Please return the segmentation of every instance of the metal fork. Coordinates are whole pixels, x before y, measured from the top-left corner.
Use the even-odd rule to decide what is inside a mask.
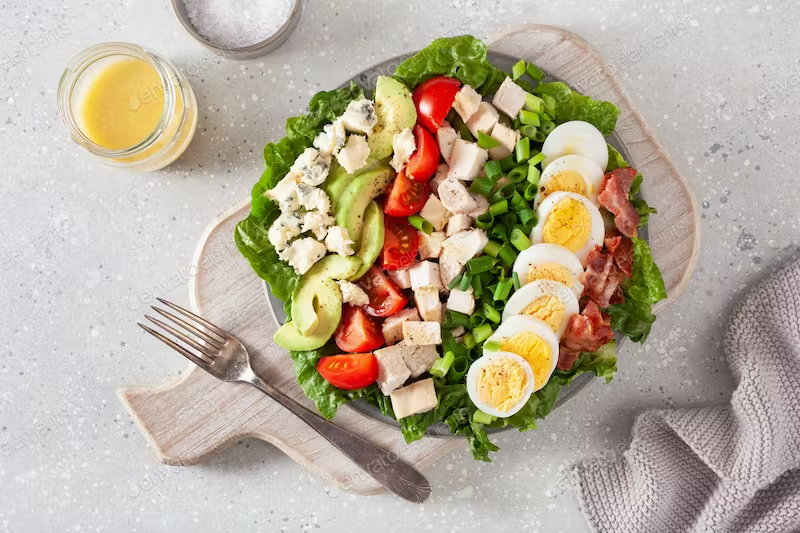
[[[328,421],[304,407],[256,375],[252,368],[247,350],[240,341],[224,330],[191,312],[159,297],[161,303],[184,316],[188,321],[156,306],[152,309],[179,327],[182,331],[146,314],[147,319],[197,351],[191,351],[173,340],[143,324],[137,324],[142,328],[177,351],[195,364],[215,377],[226,382],[245,382],[255,387],[299,417],[355,463],[365,472],[393,493],[413,503],[421,503],[427,500],[431,492],[430,484],[420,472],[394,454]]]

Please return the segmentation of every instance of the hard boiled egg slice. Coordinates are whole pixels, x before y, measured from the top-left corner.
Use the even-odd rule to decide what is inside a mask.
[[[534,377],[534,391],[541,389],[546,384],[556,367],[559,351],[559,339],[548,324],[537,318],[525,315],[516,315],[503,320],[498,328],[486,342],[484,346],[498,346],[497,352],[510,352],[523,358],[531,367]],[[484,357],[492,352],[484,347]]]
[[[467,391],[472,402],[482,411],[490,415],[501,418],[506,418],[516,413],[526,404],[534,389],[534,382],[535,378],[531,367],[525,359],[513,353],[499,351],[487,353],[473,362],[469,369],[466,379]]]
[[[579,305],[577,297],[570,288],[563,284],[552,280],[537,280],[522,287],[512,295],[506,304],[502,317],[503,321],[517,315],[533,316],[545,322],[560,339],[565,331],[570,315],[579,313]]]
[[[572,192],[586,197],[596,205],[598,205],[597,197],[598,191],[604,176],[603,171],[595,161],[586,156],[578,154],[573,154],[560,157],[547,166],[541,176],[539,183],[539,193],[536,198],[535,205],[537,205],[548,196],[554,192],[559,191]]]
[[[598,208],[586,198],[578,194],[559,191],[548,196],[537,208],[538,222],[531,233],[531,240],[536,243],[558,244],[572,251],[584,266],[590,251],[597,245],[602,246],[605,233],[603,218]]]
[[[533,245],[519,253],[512,270],[517,273],[520,282],[523,286],[534,281],[542,279],[553,280],[571,288],[577,297],[581,295],[584,288],[580,280],[584,270],[580,260],[568,249],[560,245],[554,244],[541,243]]]
[[[606,142],[601,132],[590,123],[582,121],[570,121],[557,126],[545,139],[541,152],[546,156],[541,166],[545,171],[549,165],[558,159],[566,155],[577,154],[583,155],[592,160],[605,172],[608,164],[608,151]]]

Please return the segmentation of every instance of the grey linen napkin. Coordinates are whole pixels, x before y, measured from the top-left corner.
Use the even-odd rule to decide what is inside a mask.
[[[612,461],[592,460],[575,465],[572,472],[581,507],[593,531],[622,533],[633,532],[800,532],[800,261],[794,260],[750,291],[731,316],[724,338],[724,349],[737,386],[728,405],[695,409],[653,410],[642,413],[635,422],[629,451]]]

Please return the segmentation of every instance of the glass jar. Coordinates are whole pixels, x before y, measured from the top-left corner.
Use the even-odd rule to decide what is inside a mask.
[[[169,61],[137,45],[116,42],[98,44],[84,50],[71,60],[60,79],[57,95],[57,102],[59,117],[73,140],[106,164],[138,171],[153,171],[164,167],[175,161],[189,145],[196,129],[198,113],[196,99],[187,79]],[[126,73],[127,87],[114,85],[112,75],[133,64],[140,70]],[[141,138],[126,144],[125,135],[135,128],[144,128]],[[115,139],[106,130],[123,134]],[[97,123],[105,135],[99,135],[96,130]],[[142,74],[153,82],[144,82]],[[130,129],[126,121],[132,122]]]

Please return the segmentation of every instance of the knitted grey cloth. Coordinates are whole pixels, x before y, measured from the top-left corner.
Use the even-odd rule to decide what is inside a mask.
[[[724,337],[724,347],[731,370],[737,385],[729,405],[696,409],[658,410],[643,412],[635,421],[631,445],[624,455],[613,461],[592,460],[574,466],[573,476],[580,503],[592,531],[621,533],[726,532],[800,532],[800,261],[794,261],[751,290],[733,313]]]

